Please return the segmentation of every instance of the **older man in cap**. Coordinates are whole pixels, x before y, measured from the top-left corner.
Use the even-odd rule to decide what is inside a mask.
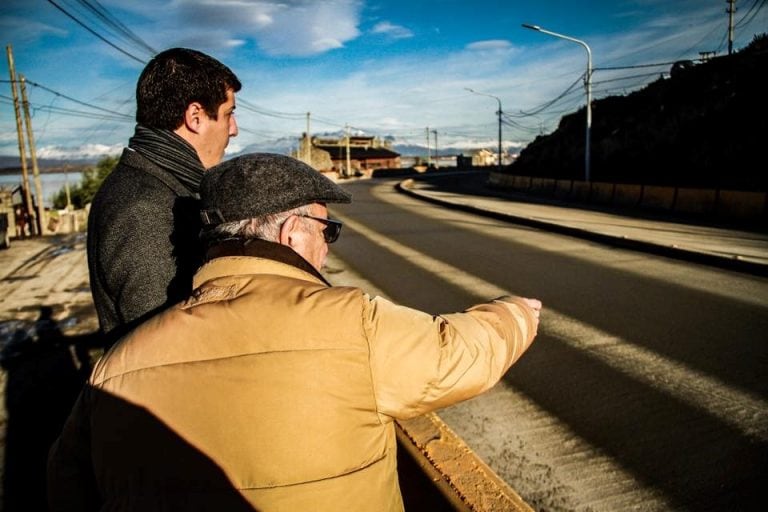
[[[195,276],[192,297],[151,319],[119,342],[98,364],[50,457],[49,472],[52,505],[98,503],[106,510],[182,510],[389,511],[404,508],[397,480],[394,419],[413,417],[475,396],[491,387],[526,350],[536,334],[541,303],[535,300],[505,296],[458,313],[434,316],[370,296],[355,287],[331,287],[320,274],[329,246],[338,236],[342,224],[329,218],[325,204],[350,202],[350,194],[305,164],[284,156],[254,153],[215,166],[204,176],[201,189],[208,259]]]

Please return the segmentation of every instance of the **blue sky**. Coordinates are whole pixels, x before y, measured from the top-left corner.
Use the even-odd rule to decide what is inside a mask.
[[[426,145],[426,129],[437,131],[440,148],[468,146],[495,148],[497,137],[497,100],[468,92],[467,88],[498,97],[505,115],[503,143],[514,150],[531,141],[538,134],[554,131],[560,117],[584,104],[584,88],[579,79],[586,69],[586,52],[578,45],[520,27],[525,22],[583,40],[592,48],[594,97],[628,93],[668,72],[672,61],[698,58],[701,51],[727,52],[727,3],[723,0],[615,0],[611,1],[307,0],[131,0],[3,0],[0,6],[0,32],[3,44],[13,46],[16,70],[27,78],[38,157],[73,158],[118,152],[133,132],[134,92],[137,76],[154,51],[179,45],[199,49],[225,62],[244,82],[237,113],[241,134],[231,141],[228,153],[269,148],[272,140],[300,136],[307,128],[306,112],[310,112],[311,133],[338,132],[347,126],[371,135],[395,137],[397,143]],[[736,0],[734,49],[744,48],[756,34],[768,32],[767,0]],[[4,57],[0,85],[0,156],[18,153],[7,61]],[[102,7],[137,38],[118,38],[105,21],[87,10],[84,4]],[[77,23],[72,16],[122,50],[114,48]],[[644,64],[659,66],[605,70]]]

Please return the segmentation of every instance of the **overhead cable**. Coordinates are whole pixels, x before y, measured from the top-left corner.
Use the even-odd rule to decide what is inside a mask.
[[[146,64],[147,61],[139,58],[116,45],[86,25],[73,15],[68,12],[52,0],[46,0],[67,16],[87,30],[95,36],[115,49],[134,60],[142,64]]]

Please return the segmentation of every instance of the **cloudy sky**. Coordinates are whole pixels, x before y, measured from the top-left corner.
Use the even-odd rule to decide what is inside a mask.
[[[586,68],[586,53],[580,45],[520,27],[523,22],[586,41],[593,53],[593,86],[595,98],[629,92],[667,73],[673,61],[700,58],[700,52],[727,53],[728,13],[726,0],[629,0],[583,1],[543,0],[138,0],[1,0],[0,29],[4,45],[12,45],[16,69],[26,79],[39,157],[72,158],[118,152],[133,132],[135,82],[144,64],[155,52],[179,45],[207,52],[230,66],[243,82],[237,113],[241,134],[229,144],[228,153],[269,147],[273,140],[300,136],[307,128],[307,112],[312,133],[338,132],[347,128],[373,135],[394,137],[397,143],[426,145],[426,130],[437,132],[440,148],[470,144],[492,148],[496,145],[498,100],[503,104],[505,146],[516,148],[555,128],[560,117],[584,104],[583,74]],[[744,48],[754,36],[768,31],[766,0],[736,0],[734,49]],[[0,155],[19,154],[6,58],[0,77]]]

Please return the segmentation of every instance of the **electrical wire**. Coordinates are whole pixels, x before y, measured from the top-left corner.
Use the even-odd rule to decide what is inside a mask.
[[[140,58],[119,47],[91,28],[89,27],[83,22],[52,0],[46,0],[82,27],[95,36],[115,49],[134,60],[142,64],[146,64],[147,61]]]
[[[128,42],[133,44],[138,48],[146,52],[150,55],[154,55],[158,52],[138,36],[113,15],[104,7],[100,4],[98,0],[78,0],[80,4],[86,7],[86,9],[95,14],[97,18],[103,22],[107,27],[112,30],[115,35],[122,38]]]
[[[130,115],[114,111],[101,107],[84,102],[58,92],[50,88],[30,80],[25,81],[32,86],[42,89],[51,93],[57,96],[87,107],[105,112],[113,115],[130,119],[134,119]]]

